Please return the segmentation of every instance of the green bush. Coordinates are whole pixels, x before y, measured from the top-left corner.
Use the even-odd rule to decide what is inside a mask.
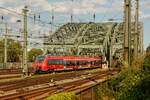
[[[56,94],[47,98],[46,100],[77,100],[77,98],[75,94],[73,93],[58,93],[60,94]]]
[[[98,88],[96,92],[97,93],[100,100],[102,99],[103,100],[103,97],[109,97],[109,99],[123,100],[150,100],[150,55],[148,55],[144,58],[144,62],[140,61],[141,62],[137,64],[137,63],[130,67],[122,70],[117,76],[110,79],[106,82],[101,84]]]
[[[127,76],[119,83],[119,91],[117,91],[117,96],[116,96],[118,100],[146,100],[150,99],[150,95],[149,97],[150,91],[150,56],[146,56],[144,60],[144,63],[143,64],[138,70],[132,69],[132,65],[131,68],[131,70],[128,70]]]
[[[144,72],[144,73],[149,74],[150,74],[150,54],[145,57],[142,69]]]

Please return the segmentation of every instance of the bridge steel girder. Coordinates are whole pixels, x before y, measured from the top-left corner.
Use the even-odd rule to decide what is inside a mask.
[[[64,46],[60,45],[46,45],[48,46],[44,46],[48,49],[59,48],[63,48],[61,47],[66,48],[74,48],[74,45],[62,45]],[[101,45],[79,45],[78,48],[94,48],[92,49],[97,48],[103,48],[103,46]]]
[[[84,24],[79,30],[75,36],[76,37],[72,40],[74,40],[74,45],[76,42],[77,40],[78,42],[78,36],[79,38],[80,34],[82,31],[83,30],[87,27],[87,24]]]
[[[78,51],[78,54],[85,51],[82,51],[87,49],[85,48],[89,48],[89,52],[94,49],[94,50],[98,50],[96,49],[99,48],[107,55],[109,55],[109,59],[107,56],[107,59],[111,61],[112,60],[112,56],[122,57],[123,53],[123,47],[124,39],[123,41],[124,36],[123,31],[123,23],[109,22],[107,23],[84,23],[78,23],[74,26],[76,27],[77,25],[81,26],[77,28],[75,30],[74,32],[71,30],[63,30],[68,32],[65,32],[65,36],[66,35],[70,37],[65,37],[65,39],[62,37],[60,40],[55,37],[52,37],[53,41],[46,45],[45,47],[48,49],[53,49],[58,48],[66,50],[69,49],[71,50],[74,49],[76,50],[77,47]],[[141,35],[139,37],[139,51],[143,52],[143,38],[141,38],[143,35],[143,30],[141,30],[142,26],[140,23],[141,26],[140,31]],[[55,32],[59,35],[58,36],[60,35],[58,34],[63,35],[63,33]],[[75,34],[74,37],[72,35],[74,34]],[[79,29],[78,33],[77,31],[76,30],[78,30]],[[96,52],[92,51],[90,52],[94,52],[94,53]],[[122,60],[123,58],[119,59]],[[69,26],[66,27],[69,28]],[[134,32],[130,33],[133,34],[133,33]],[[134,35],[130,36],[133,37],[133,36]],[[71,35],[68,34],[73,34]],[[63,29],[62,27],[61,29]],[[77,32],[77,34],[75,33]],[[72,32],[74,33],[71,33]]]
[[[85,30],[80,34],[81,36],[82,37],[77,37],[79,38],[75,39],[74,44],[74,46],[77,50],[77,56],[79,53],[79,46],[84,36],[89,28],[91,28],[91,26],[95,25],[93,24],[89,24],[89,26],[87,26]]]

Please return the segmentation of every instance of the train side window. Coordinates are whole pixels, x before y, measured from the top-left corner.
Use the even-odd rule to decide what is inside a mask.
[[[96,64],[94,63],[96,62],[92,61],[92,65]]]
[[[91,64],[90,60],[89,62],[88,60],[87,64]]]
[[[71,65],[74,66],[75,66],[75,62],[71,62]]]
[[[65,61],[65,65],[68,66],[70,65],[70,62],[69,61]]]
[[[87,64],[84,60],[82,64],[85,65]]]
[[[78,62],[77,60],[76,65],[78,65],[79,67],[80,63],[79,60]]]
[[[64,63],[63,60],[57,60],[60,62],[57,64],[63,64]]]
[[[63,64],[63,60],[48,60],[48,63],[49,65],[54,64]]]

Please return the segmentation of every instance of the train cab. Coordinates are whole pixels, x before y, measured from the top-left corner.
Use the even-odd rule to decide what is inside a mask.
[[[40,70],[42,67],[43,62],[45,58],[45,56],[44,55],[41,55],[37,56],[37,57],[34,64],[32,65],[34,69],[35,68],[36,70]]]
[[[44,60],[44,61],[42,65],[42,69],[43,71],[56,70],[63,70],[64,68],[64,64],[63,57],[59,56],[60,57],[56,56],[47,56]]]

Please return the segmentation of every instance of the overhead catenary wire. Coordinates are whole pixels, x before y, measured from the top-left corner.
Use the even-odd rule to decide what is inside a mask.
[[[43,27],[46,23],[46,25],[50,25],[52,23],[44,21],[41,20],[41,16],[42,12],[37,12],[39,13],[33,13],[28,15],[29,18],[34,21],[40,22],[42,24],[44,24]],[[0,9],[4,9],[10,12],[11,13],[13,13],[20,16],[23,16],[23,14],[16,11],[13,10],[15,9],[10,9],[9,7],[9,9],[4,7],[0,7]],[[113,2],[113,0],[111,0],[110,3],[109,8],[112,6]],[[106,18],[106,13],[107,13],[109,9],[108,8],[105,14],[103,19]],[[57,24],[52,24],[56,26]],[[34,34],[38,34],[37,33],[35,30],[36,33]],[[62,26],[60,25],[61,26],[57,26],[58,27]],[[38,24],[39,24],[39,23],[35,23]],[[39,30],[41,29],[36,29]],[[114,18],[113,17],[113,19],[114,19]],[[40,20],[39,21],[39,19],[40,19]],[[33,23],[33,25],[34,25],[34,24]],[[41,26],[42,26],[42,25],[41,24]],[[44,28],[45,28],[45,27],[44,26]],[[30,31],[31,31],[31,30],[30,29]]]
[[[52,22],[48,22],[42,21],[40,18],[40,20],[35,18],[34,16],[28,16],[30,15],[26,16],[34,21],[40,22],[41,24],[50,25],[51,23]],[[17,11],[3,7],[0,7],[0,9],[2,9],[12,13],[16,15],[24,16],[23,15],[22,13],[18,13]],[[58,27],[60,27],[54,24],[53,25],[53,26]],[[38,18],[42,17],[40,16],[39,14]]]

